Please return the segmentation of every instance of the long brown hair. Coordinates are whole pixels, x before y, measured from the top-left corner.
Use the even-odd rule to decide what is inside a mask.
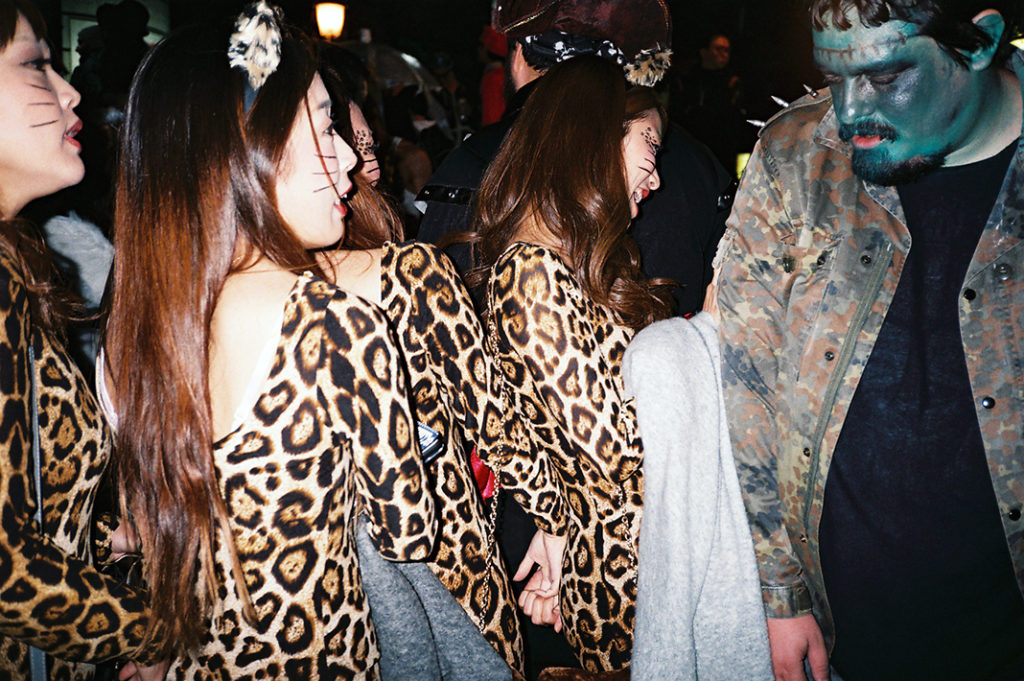
[[[13,261],[25,283],[33,324],[57,339],[63,340],[67,321],[84,319],[84,310],[80,302],[64,284],[53,264],[52,257],[34,225],[13,215],[0,215],[0,249]],[[19,15],[24,17],[37,38],[46,40],[46,24],[34,5],[23,0],[0,0],[0,52],[6,49],[15,36]],[[0,187],[0,197],[4,188]]]
[[[645,109],[627,110],[627,93],[621,72],[613,63],[598,57],[580,56],[554,66],[541,78],[484,176],[476,200],[474,222],[477,230],[460,238],[476,245],[477,267],[466,277],[471,288],[482,284],[491,266],[530,221],[540,222],[560,243],[587,297],[610,308],[621,323],[636,329],[672,314],[669,280],[647,280],[640,271],[638,247],[627,231],[631,220],[622,143],[629,122],[651,108],[649,98]]]
[[[145,635],[150,643],[161,623],[171,645],[196,646],[202,632],[202,619],[216,597],[215,549],[221,543],[231,551],[233,573],[249,619],[254,617],[214,467],[212,421],[208,380],[211,316],[224,280],[237,263],[231,262],[239,234],[251,249],[241,264],[257,251],[285,269],[319,271],[276,208],[275,178],[293,125],[315,73],[316,61],[306,44],[288,36],[283,40],[281,64],[260,90],[248,113],[244,104],[245,73],[229,67],[227,52],[229,29],[197,26],[177,31],[150,51],[134,79],[122,132],[121,165],[116,195],[113,297],[104,343],[111,361],[119,417],[116,468],[125,491],[125,505],[134,517],[146,558],[145,572],[157,617]]]

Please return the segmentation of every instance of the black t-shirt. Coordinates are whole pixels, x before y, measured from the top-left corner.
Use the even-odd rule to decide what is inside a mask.
[[[832,663],[845,681],[1013,679],[1024,678],[1024,601],[1016,582],[986,460],[960,336],[957,301],[966,272],[995,201],[1017,143],[979,163],[940,169],[897,189],[913,241],[895,295],[844,422],[826,483],[820,534],[821,564],[837,634]]]

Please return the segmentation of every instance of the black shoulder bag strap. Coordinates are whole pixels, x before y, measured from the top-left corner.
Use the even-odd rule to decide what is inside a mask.
[[[41,465],[41,453],[39,431],[39,404],[35,362],[35,353],[33,339],[29,338],[29,371],[31,384],[30,401],[30,414],[32,429],[32,461],[37,506],[34,517],[41,535],[43,530],[43,499]],[[33,646],[29,646],[31,681],[47,681],[48,677],[45,651]]]

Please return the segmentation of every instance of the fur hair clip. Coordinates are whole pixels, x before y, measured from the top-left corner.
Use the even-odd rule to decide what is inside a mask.
[[[228,52],[230,65],[245,70],[252,90],[257,91],[277,68],[281,58],[281,42],[280,11],[263,0],[258,0],[245,8],[236,21],[235,30],[230,39],[230,44]]]

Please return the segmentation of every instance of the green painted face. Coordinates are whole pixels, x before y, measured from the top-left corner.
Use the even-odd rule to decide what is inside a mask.
[[[930,37],[918,35],[919,25],[897,20],[888,21],[877,27],[865,27],[855,15],[850,17],[853,25],[849,30],[828,29],[814,32],[814,56],[830,87],[840,127],[840,137],[853,146],[853,167],[858,176],[878,184],[897,185],[943,165],[947,156],[966,144],[981,114],[976,98],[970,97],[972,71],[958,64]]]

